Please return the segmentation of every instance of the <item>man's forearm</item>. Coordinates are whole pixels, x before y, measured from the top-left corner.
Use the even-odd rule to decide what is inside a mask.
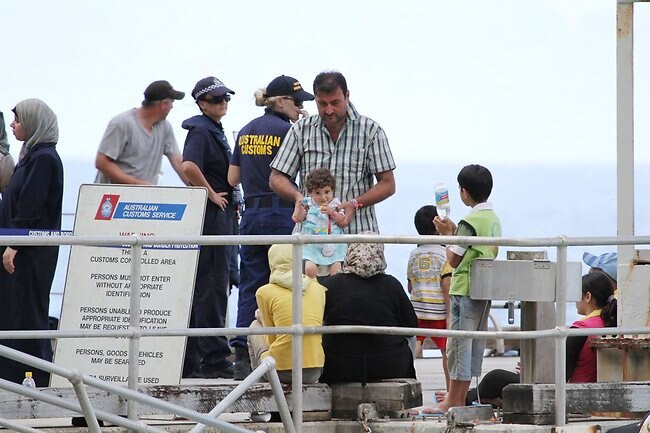
[[[182,157],[180,154],[176,154],[168,158],[172,167],[182,181],[186,185],[190,185],[190,179],[187,177],[182,168]]]
[[[270,188],[277,194],[284,199],[292,202],[296,202],[302,199],[302,195],[300,192],[286,175],[274,169],[273,169],[270,176],[269,183]]]
[[[355,197],[358,202],[364,206],[371,206],[380,202],[388,198],[394,194],[394,189],[384,183],[380,182],[373,186],[370,190],[358,197]]]
[[[96,168],[109,178],[112,183],[119,184],[149,184],[145,181],[137,178],[124,172],[115,162],[104,156],[105,157],[98,157],[96,161]]]
[[[356,199],[358,203],[364,206],[371,206],[380,202],[386,199],[394,194],[396,189],[394,175],[392,171],[388,171],[379,173],[374,176],[377,178],[377,183],[374,185],[367,191],[363,194],[357,197],[351,197]]]

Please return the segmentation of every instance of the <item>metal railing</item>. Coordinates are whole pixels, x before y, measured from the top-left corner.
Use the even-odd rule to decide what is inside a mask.
[[[557,273],[556,296],[557,312],[555,328],[535,331],[462,331],[366,326],[342,326],[306,327],[302,325],[302,297],[300,291],[292,291],[293,323],[291,327],[259,328],[139,329],[139,284],[131,285],[130,329],[111,331],[75,330],[71,331],[0,331],[0,339],[67,338],[97,338],[118,337],[129,338],[129,379],[128,388],[113,385],[0,345],[0,355],[65,377],[73,383],[80,405],[58,403],[63,407],[83,413],[90,417],[96,416],[137,431],[159,431],[137,422],[136,403],[142,403],[230,432],[243,432],[247,430],[214,417],[220,413],[260,377],[266,373],[256,372],[251,380],[246,380],[207,416],[137,392],[139,342],[141,338],[171,336],[219,336],[282,334],[292,334],[292,380],[293,430],[297,433],[302,433],[302,386],[294,386],[302,383],[302,335],[308,334],[353,333],[401,335],[409,336],[416,335],[477,338],[530,339],[555,337],[555,393],[556,425],[561,426],[566,424],[565,342],[568,336],[639,334],[650,334],[650,327],[626,328],[568,329],[565,324],[567,247],[577,246],[626,245],[650,245],[650,236],[628,237],[608,237],[492,238],[444,236],[337,235],[321,236],[295,234],[288,236],[158,236],[141,237],[137,235],[121,237],[76,236],[48,237],[4,236],[3,245],[83,245],[102,246],[127,245],[132,248],[131,281],[140,281],[142,245],[177,244],[222,245],[240,245],[293,244],[293,285],[300,285],[301,271],[302,245],[310,243],[343,243],[376,242],[387,244],[428,244],[489,245],[531,247],[553,247],[557,249]],[[127,399],[128,420],[91,408],[83,384],[114,393]],[[0,379],[0,388],[46,401],[53,397]],[[11,421],[0,419],[0,425],[16,428]],[[99,428],[96,422],[88,424],[92,432]]]

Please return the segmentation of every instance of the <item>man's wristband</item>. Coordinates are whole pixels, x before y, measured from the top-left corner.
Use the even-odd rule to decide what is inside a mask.
[[[353,198],[351,201],[355,208],[355,209],[359,209],[359,208],[363,207],[363,204],[359,203],[356,198]]]

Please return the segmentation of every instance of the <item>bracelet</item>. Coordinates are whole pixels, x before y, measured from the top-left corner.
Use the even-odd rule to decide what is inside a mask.
[[[359,203],[356,198],[353,198],[351,201],[353,204],[355,208],[356,209],[360,209],[358,208],[363,207],[363,204]]]

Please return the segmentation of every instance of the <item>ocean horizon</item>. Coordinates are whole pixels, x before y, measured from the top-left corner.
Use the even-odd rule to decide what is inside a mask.
[[[573,237],[616,235],[616,164],[517,164],[486,165],[493,173],[494,185],[490,199],[502,223],[504,237],[516,237],[535,238],[564,236]],[[396,194],[376,206],[381,235],[418,235],[412,221],[418,207],[434,203],[434,184],[444,182],[450,190],[451,219],[457,222],[470,210],[461,203],[458,193],[456,176],[463,164],[448,163],[442,164],[403,163],[395,170]],[[78,191],[82,184],[93,183],[96,172],[93,161],[68,160],[64,162],[65,178],[63,228],[72,230]],[[387,272],[393,275],[406,287],[406,267],[409,254],[415,245],[387,244],[385,253],[388,265]],[[69,247],[62,247],[51,295],[50,316],[59,317],[66,272]],[[643,218],[650,210],[647,202],[636,201],[636,234],[648,233],[650,218]],[[584,250],[598,254],[616,249],[612,247],[568,247],[568,260],[580,262]],[[181,183],[165,159],[159,185],[181,186]],[[551,260],[555,260],[555,248],[543,248],[501,247],[498,259],[505,259],[507,250],[545,250]],[[637,167],[636,185],[645,184],[648,171]],[[567,322],[578,318],[573,303],[567,303]],[[505,311],[494,310],[505,325]]]

